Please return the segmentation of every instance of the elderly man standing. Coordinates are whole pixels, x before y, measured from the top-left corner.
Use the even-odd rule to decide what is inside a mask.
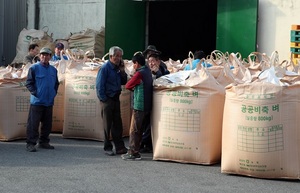
[[[30,106],[27,125],[27,132],[26,147],[27,151],[32,152],[36,151],[35,145],[39,140],[39,147],[45,149],[54,149],[54,147],[49,144],[49,136],[51,132],[52,126],[52,115],[53,111],[54,99],[57,94],[59,83],[56,68],[50,65],[49,62],[52,52],[49,48],[44,47],[40,51],[40,62],[36,63],[29,68],[26,84],[27,89],[31,92],[30,101]],[[40,128],[40,135],[39,132],[39,126]]]
[[[121,85],[125,85],[127,81],[127,74],[125,73],[125,69],[123,61],[122,62],[123,51],[120,47],[114,46],[109,49],[109,59],[101,68],[98,72],[96,80],[96,92],[101,104],[101,115],[103,119],[104,135],[105,135],[104,144],[104,148],[105,154],[111,156],[117,154],[122,154],[127,153],[127,149],[124,144],[123,137],[122,139],[123,132],[123,128],[121,116],[120,103],[119,97],[121,93]],[[115,147],[115,152],[113,152],[113,146],[110,140],[110,134],[112,135],[112,139],[114,143]]]

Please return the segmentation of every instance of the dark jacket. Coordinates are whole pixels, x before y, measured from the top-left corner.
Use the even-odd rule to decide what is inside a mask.
[[[101,68],[98,72],[96,80],[96,88],[97,96],[101,101],[105,102],[109,98],[113,98],[117,99],[121,93],[121,85],[125,85],[127,81],[127,75],[124,71],[120,71],[118,67],[117,67],[109,61],[107,61]]]
[[[32,105],[53,106],[54,104],[54,99],[57,93],[59,83],[57,75],[57,69],[54,67],[48,64],[49,65],[43,65],[39,62],[30,67],[28,73],[26,84],[27,89],[29,90],[31,94],[30,98],[30,102]]]
[[[155,76],[155,78],[158,78],[165,75],[170,74],[170,73],[167,68],[167,65],[162,61],[160,61],[159,68],[157,72],[152,72]],[[147,64],[148,66],[150,65],[148,64]]]

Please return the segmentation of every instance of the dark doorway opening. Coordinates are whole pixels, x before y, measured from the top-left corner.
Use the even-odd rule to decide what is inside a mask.
[[[217,0],[187,0],[185,1],[177,1],[149,2],[148,29],[148,44],[157,46],[155,47],[162,52],[161,59],[166,61],[170,58],[174,60],[180,60],[181,62],[188,57],[189,51],[202,50],[207,54],[210,54],[216,47],[216,36],[217,14]]]

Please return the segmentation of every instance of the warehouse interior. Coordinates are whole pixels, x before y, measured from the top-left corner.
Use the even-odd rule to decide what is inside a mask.
[[[163,60],[167,60],[171,58],[174,60],[182,60],[188,57],[188,51],[202,50],[207,54],[211,53],[216,47],[217,0],[203,0],[199,1],[190,0],[186,1],[153,1],[149,2],[148,11],[148,44],[154,45],[162,52],[161,56]]]

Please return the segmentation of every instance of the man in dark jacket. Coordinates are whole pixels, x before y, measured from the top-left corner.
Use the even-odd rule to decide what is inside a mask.
[[[103,119],[104,137],[104,148],[105,154],[111,156],[117,154],[123,154],[127,152],[127,148],[125,147],[124,142],[122,138],[123,132],[123,128],[121,116],[120,103],[119,97],[121,93],[121,85],[125,85],[127,81],[127,75],[125,72],[125,67],[123,61],[122,62],[123,51],[120,47],[114,46],[109,49],[109,59],[101,68],[98,72],[96,80],[96,92],[101,104],[101,115]],[[110,135],[111,133],[115,148],[116,152],[113,152],[113,148],[112,144],[110,140]]]
[[[28,54],[29,55],[25,56],[24,61],[25,64],[29,63],[32,64],[38,62],[40,60],[38,56],[37,56],[39,52],[39,48],[38,44],[30,44],[28,50]]]
[[[161,51],[157,50],[155,46],[153,45],[149,45],[145,51],[143,51],[143,54],[146,59],[148,67],[150,67],[150,68],[152,72],[155,76],[155,78],[159,78],[161,76],[165,75],[170,74],[169,70],[167,69],[167,65],[161,60],[160,59]],[[158,62],[157,63],[157,69],[152,69],[149,63],[149,59],[151,55],[156,57],[154,58],[156,58]]]
[[[26,147],[27,151],[32,152],[36,151],[35,145],[39,139],[39,147],[46,149],[54,149],[54,147],[49,144],[49,136],[51,132],[52,126],[52,117],[54,101],[55,96],[56,96],[59,84],[58,79],[57,72],[56,68],[50,65],[49,62],[52,52],[49,48],[44,47],[40,51],[40,61],[29,68],[26,85],[31,94],[30,99],[30,106],[27,125],[27,132]],[[41,131],[39,135],[39,128],[41,122]]]
[[[145,51],[143,51],[143,55],[146,57],[147,65],[151,70],[152,74],[155,79],[165,75],[170,74],[165,63],[160,59],[160,54],[162,53],[158,50],[156,48],[154,45],[149,45]],[[152,125],[148,124],[143,134],[142,139],[141,147],[140,152],[143,153],[151,153],[153,148],[152,145],[151,126]]]

